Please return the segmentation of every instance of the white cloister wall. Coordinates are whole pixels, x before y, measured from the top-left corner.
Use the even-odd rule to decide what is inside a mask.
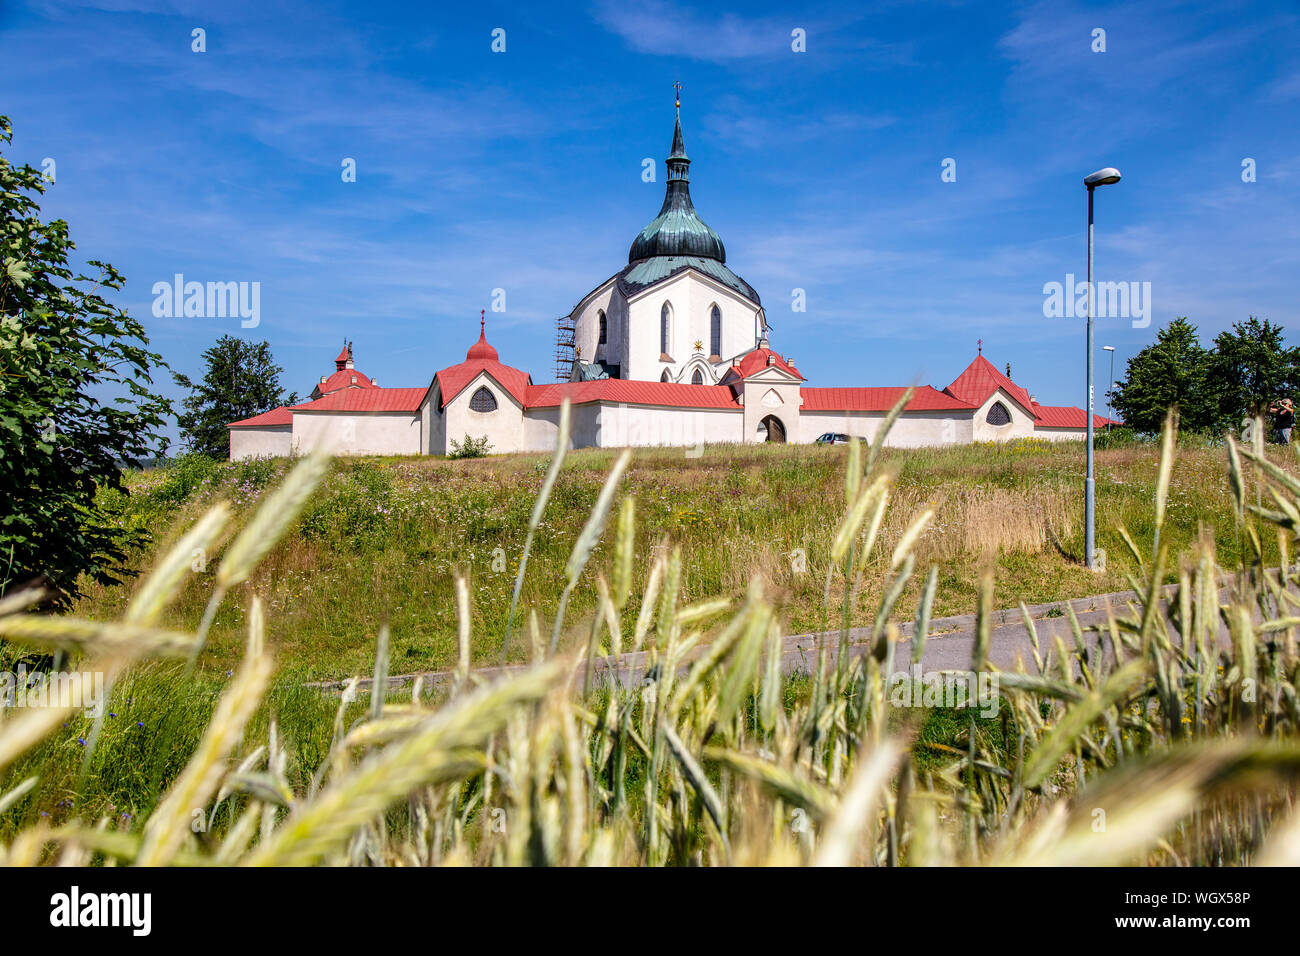
[[[317,450],[324,450],[336,455],[408,455],[421,453],[421,418],[418,412],[388,412],[312,411],[296,410],[294,414],[292,448],[295,453],[304,454]]]
[[[713,443],[734,443],[742,441],[743,413],[741,409],[688,409],[669,407],[600,403],[596,445],[600,447],[690,447]]]
[[[242,426],[229,429],[230,460],[240,460],[261,457],[283,457],[289,455],[292,445],[292,425],[280,426]]]

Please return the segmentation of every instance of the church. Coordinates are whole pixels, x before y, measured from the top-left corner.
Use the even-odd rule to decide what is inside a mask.
[[[351,342],[337,356],[333,373],[321,376],[306,401],[228,424],[231,459],[299,454],[318,449],[357,455],[448,454],[463,437],[488,438],[490,454],[554,450],[561,404],[570,401],[572,447],[679,446],[765,442],[812,442],[829,433],[872,439],[906,386],[810,387],[790,356],[773,350],[759,293],[727,265],[725,246],[694,208],[678,101],[663,206],[632,242],[626,266],[591,290],[557,323],[556,382],[535,384],[527,372],[507,364],[487,338],[485,318],[463,361],[437,371],[425,387],[384,388],[356,367]],[[1042,405],[981,354],[983,350],[947,387],[919,386],[887,437],[888,446],[919,447],[1024,438],[1081,439],[1087,423],[1083,408]],[[1094,427],[1104,427],[1107,419],[1094,415]]]

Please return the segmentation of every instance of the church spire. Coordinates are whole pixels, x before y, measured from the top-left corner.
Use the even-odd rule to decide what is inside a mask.
[[[658,216],[647,225],[635,239],[629,252],[629,263],[656,257],[688,257],[712,259],[725,264],[725,248],[719,236],[701,220],[692,203],[689,188],[689,172],[690,160],[685,151],[680,114],[680,82],[673,84],[679,96],[675,101],[676,112],[672,148],[666,160],[667,176],[665,197]]]
[[[684,140],[681,123],[680,112],[680,92],[682,85],[678,80],[674,85],[676,91],[675,108],[675,126],[670,154],[666,161],[669,182],[679,180],[685,182],[689,182],[689,167],[690,161],[684,149]]]

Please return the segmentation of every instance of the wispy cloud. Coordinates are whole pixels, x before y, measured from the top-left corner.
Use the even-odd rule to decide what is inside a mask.
[[[876,69],[914,63],[914,45],[908,41],[887,42],[852,29],[864,20],[868,12],[852,7],[831,10],[819,7],[808,7],[785,14],[745,15],[711,9],[700,10],[666,0],[641,0],[635,3],[598,0],[593,9],[593,17],[601,26],[623,39],[633,50],[652,55],[720,63],[789,57],[796,41],[795,31],[799,31],[804,50],[818,53],[808,59],[819,69],[831,64],[826,54],[860,53],[859,68]]]

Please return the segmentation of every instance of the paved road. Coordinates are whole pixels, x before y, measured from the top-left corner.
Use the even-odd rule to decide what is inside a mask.
[[[1042,659],[1056,659],[1055,647],[1058,636],[1069,654],[1074,652],[1074,637],[1064,605],[1071,604],[1084,634],[1091,660],[1098,652],[1098,633],[1090,628],[1105,628],[1112,612],[1117,617],[1131,617],[1132,591],[1126,591],[1029,607],[1038,635]],[[921,662],[922,671],[969,670],[975,639],[975,615],[932,619]],[[1035,670],[1033,648],[1019,608],[995,611],[988,658],[1001,670],[1016,670],[1020,659],[1029,673]],[[786,674],[811,673],[816,667],[819,642],[824,642],[831,662],[838,655],[839,632],[785,636],[781,667]],[[600,658],[593,662],[593,676],[598,680],[616,679],[626,687],[639,682],[648,664],[646,652],[622,654],[614,663]],[[453,680],[452,671],[431,671],[418,674],[393,675],[387,679],[390,691],[409,686],[420,676],[428,691]],[[900,626],[900,640],[895,649],[894,673],[904,673],[911,669],[913,623]],[[851,629],[848,653],[854,658],[868,651],[870,628]],[[487,680],[521,670],[521,666],[475,668],[475,676]],[[341,690],[346,681],[313,683],[322,690]],[[360,680],[359,689],[369,691],[372,681],[368,678]],[[1110,657],[1109,640],[1102,644],[1104,656]],[[704,651],[704,647],[697,647],[686,663]],[[1167,596],[1174,590],[1171,585],[1162,592]],[[1221,632],[1220,641],[1226,640],[1226,632]]]

